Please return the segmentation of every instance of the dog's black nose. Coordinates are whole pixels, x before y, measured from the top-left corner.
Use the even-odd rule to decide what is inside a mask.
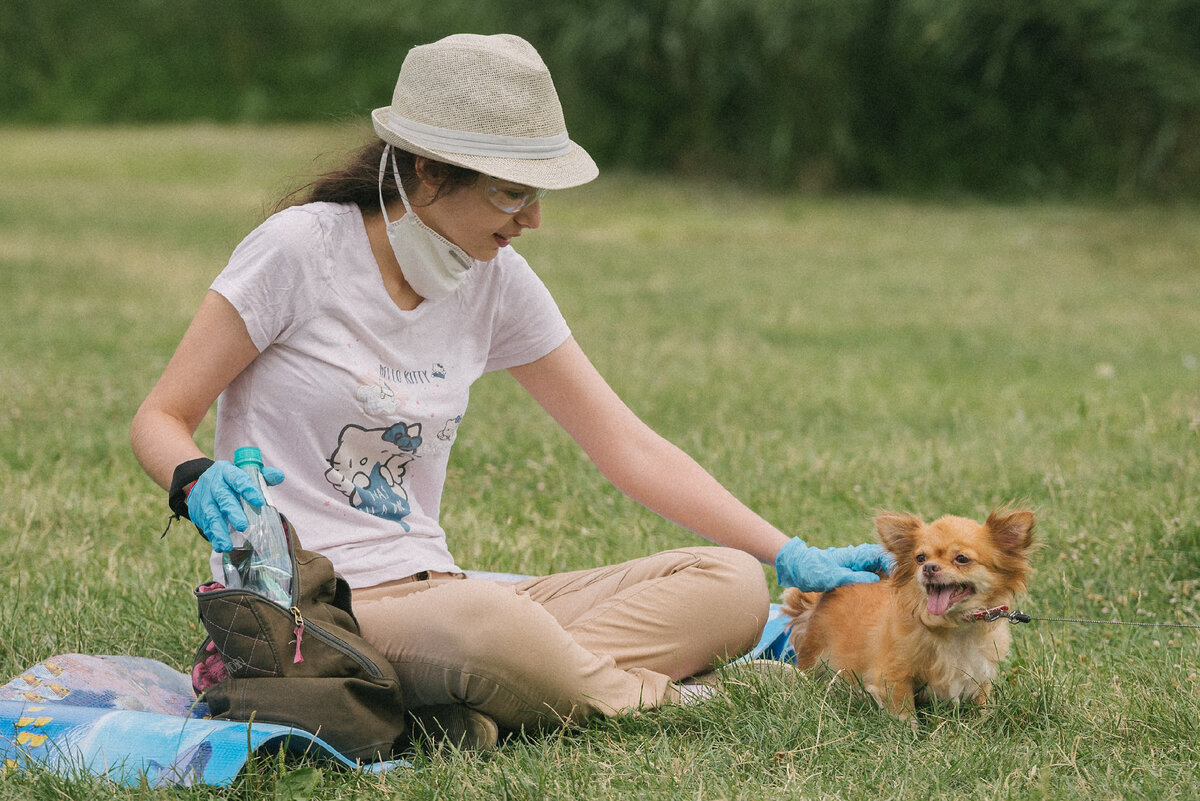
[[[924,573],[928,576],[934,575],[940,571],[941,567],[937,563],[931,562],[927,562],[923,567]]]

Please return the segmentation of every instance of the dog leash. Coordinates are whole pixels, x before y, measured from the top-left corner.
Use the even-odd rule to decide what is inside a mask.
[[[1105,620],[1069,618],[1034,617],[1017,610],[1010,611],[1008,606],[1002,605],[986,609],[982,608],[963,613],[963,618],[968,621],[977,621],[990,622],[1003,618],[1007,619],[1012,623],[1028,623],[1033,621],[1135,626],[1148,627],[1166,627],[1196,629],[1200,629],[1200,625],[1175,623]]]

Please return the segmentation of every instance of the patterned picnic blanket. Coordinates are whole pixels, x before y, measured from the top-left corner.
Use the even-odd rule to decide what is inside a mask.
[[[254,753],[272,753],[282,749],[356,765],[313,734],[284,725],[209,720],[207,706],[196,702],[188,676],[154,660],[140,657],[67,654],[44,660],[0,688],[0,762],[5,770],[35,765],[65,775],[89,774],[103,776],[119,784],[135,785],[144,779],[150,785],[229,785]],[[377,772],[403,763],[387,762],[362,767]]]

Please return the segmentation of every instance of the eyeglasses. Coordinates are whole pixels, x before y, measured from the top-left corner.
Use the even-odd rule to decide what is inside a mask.
[[[514,214],[544,198],[549,190],[545,189],[536,189],[510,184],[494,179],[489,179],[484,185],[484,196],[496,207],[505,213]]]

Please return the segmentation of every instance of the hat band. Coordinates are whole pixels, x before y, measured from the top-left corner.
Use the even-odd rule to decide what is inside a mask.
[[[513,137],[472,132],[438,127],[412,121],[398,115],[393,111],[389,111],[388,123],[391,130],[418,145],[433,150],[439,150],[461,155],[503,158],[532,159],[549,159],[568,155],[571,151],[571,143],[566,130],[557,135],[546,137]]]

